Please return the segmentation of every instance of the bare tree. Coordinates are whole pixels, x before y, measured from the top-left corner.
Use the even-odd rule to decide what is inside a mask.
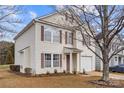
[[[123,44],[118,44],[118,47],[113,47],[115,48],[113,52],[111,54],[111,46],[114,41],[115,44],[119,40],[114,40],[115,37],[121,35],[119,34],[123,34],[124,22],[124,6],[114,6],[116,5],[110,6],[105,5],[93,6],[86,6],[82,5],[82,6],[71,5],[69,6],[64,6],[64,11],[62,12],[61,10],[61,14],[62,14],[67,17],[73,20],[72,22],[76,22],[77,26],[73,27],[73,30],[76,31],[80,31],[81,35],[83,39],[83,41],[81,42],[85,43],[86,47],[94,53],[103,63],[103,74],[101,79],[104,81],[109,81],[109,64],[110,60],[113,56],[117,54],[121,51],[124,50],[124,47],[121,47],[119,46]],[[100,56],[97,52],[93,50],[90,46],[92,46],[98,48],[99,48],[100,51],[102,56]],[[86,36],[90,37],[92,41],[91,45],[89,46],[88,42],[87,44],[87,40]],[[101,39],[98,39],[98,37],[99,35]]]
[[[19,6],[14,6],[4,5],[0,5],[0,36],[1,38],[5,37],[9,38],[9,35],[11,38],[11,36],[16,34],[17,33],[17,29],[16,28],[18,24],[22,23],[22,18],[19,18],[19,15],[22,14],[22,5],[21,7]]]
[[[0,64],[13,64],[14,62],[14,43],[5,41],[0,41]]]

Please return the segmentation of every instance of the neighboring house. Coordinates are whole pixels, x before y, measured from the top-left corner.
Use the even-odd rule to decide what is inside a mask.
[[[57,70],[57,72],[62,72],[64,71],[72,73],[73,71],[77,71],[78,73],[82,73],[84,70],[88,72],[91,71],[95,70],[95,56],[90,50],[89,51],[85,45],[83,45],[81,41],[82,39],[81,35],[79,31],[74,31],[70,28],[72,27],[75,25],[77,25],[73,22],[67,21],[65,16],[63,16],[58,13],[54,13],[49,15],[32,20],[20,33],[19,32],[15,38],[14,37],[15,43],[15,65],[19,65],[21,66],[20,71],[23,73],[25,73],[25,68],[31,68],[33,74],[46,74],[47,72],[52,73],[54,73],[55,70]],[[89,37],[88,41],[90,44],[90,39]],[[95,49],[95,48],[91,46],[89,47],[92,47],[94,51]]]
[[[109,64],[109,67],[115,66],[120,64],[124,64],[124,50],[120,52],[112,57]],[[112,40],[110,54],[112,54],[115,50],[116,52],[116,49],[121,47],[124,46],[124,43],[119,35],[116,35],[114,39]],[[96,70],[100,71],[101,70],[103,69],[103,64],[101,60],[96,56]],[[100,41],[101,40],[102,43],[101,37],[101,33],[97,35],[97,37]],[[96,52],[100,55],[101,55],[99,48],[96,48]]]
[[[14,62],[14,43],[5,41],[0,41],[0,65],[3,64],[1,65],[6,64],[13,64]]]

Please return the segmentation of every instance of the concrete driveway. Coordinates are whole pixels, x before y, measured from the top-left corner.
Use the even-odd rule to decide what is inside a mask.
[[[110,74],[110,78],[121,80],[124,80],[124,74],[111,73]],[[95,72],[88,72],[88,75],[86,76],[102,76],[102,72],[98,72],[94,71]]]

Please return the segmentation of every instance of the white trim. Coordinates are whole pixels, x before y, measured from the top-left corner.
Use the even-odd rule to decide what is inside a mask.
[[[50,53],[44,53],[44,64],[44,68],[51,68],[52,66],[52,54]],[[51,56],[51,63],[50,61],[51,66],[50,67],[46,67],[45,65],[46,61],[45,57],[46,58],[45,54],[46,56],[46,54],[50,54]]]
[[[60,43],[60,33],[59,35],[59,39],[58,37],[59,41],[59,42],[55,42],[53,41],[54,37],[54,32],[57,31],[55,32],[60,32],[59,29],[54,28],[56,29],[54,29],[51,25],[50,28],[52,29],[47,29],[49,30],[45,29],[46,28],[49,28],[45,26],[44,25],[45,28],[44,28],[44,41],[43,42],[51,43],[58,44],[63,44],[61,43]],[[45,37],[45,32],[47,32],[47,31],[51,33],[51,40],[50,41],[46,41],[45,39],[46,35]]]
[[[57,12],[53,12],[46,15],[42,16],[41,16],[37,18],[35,18],[39,20],[50,17],[56,14],[57,14]]]
[[[58,53],[44,53],[44,68],[40,68],[43,69],[55,68],[61,68],[60,65],[60,54]],[[46,67],[45,64],[45,54],[50,54],[51,56],[51,67]],[[59,56],[59,66],[58,67],[54,67],[53,64],[53,56],[54,54],[58,54]]]

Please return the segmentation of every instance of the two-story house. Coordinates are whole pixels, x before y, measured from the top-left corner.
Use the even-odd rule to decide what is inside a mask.
[[[19,65],[21,66],[20,71],[25,74],[25,70],[23,69],[27,68],[27,67],[32,69],[31,73],[34,74],[45,74],[48,72],[53,74],[56,69],[58,73],[64,71],[72,73],[73,71],[77,71],[79,73],[83,72],[83,70],[87,71],[87,72],[95,70],[95,55],[89,50],[88,50],[86,46],[82,44],[83,43],[79,40],[82,40],[81,36],[79,31],[73,31],[71,28],[71,26],[75,25],[75,23],[70,21],[67,21],[65,16],[61,15],[59,13],[55,13],[42,17],[32,20],[21,32],[20,31],[14,39],[15,41],[15,65]],[[95,50],[94,46],[93,49]]]

